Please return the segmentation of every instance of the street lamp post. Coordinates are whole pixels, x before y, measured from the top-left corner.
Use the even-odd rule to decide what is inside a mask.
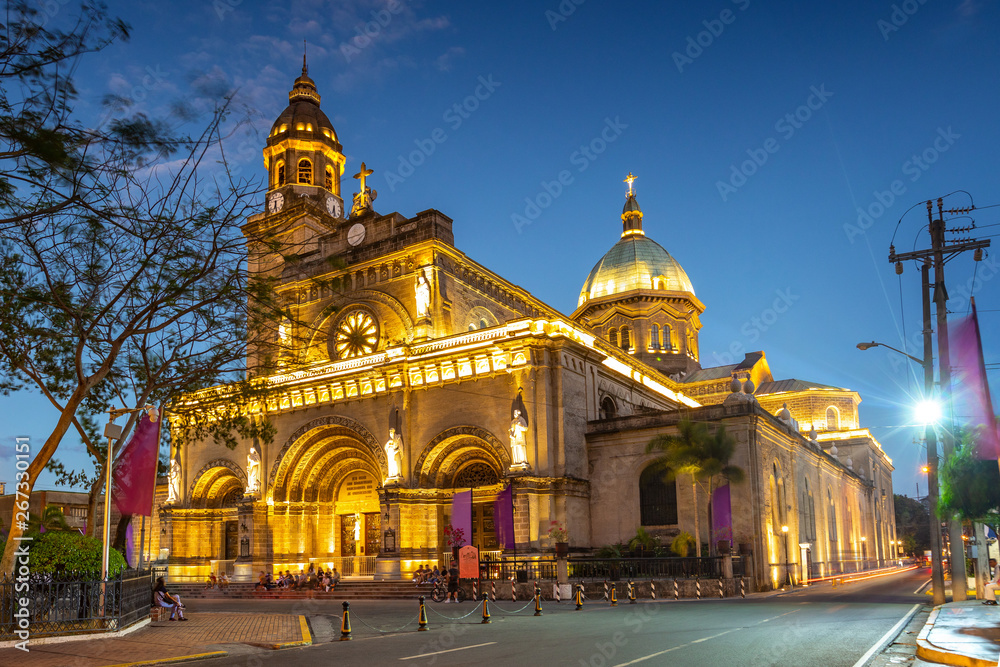
[[[944,581],[940,520],[937,515],[938,491],[938,468],[937,435],[933,424],[929,419],[925,425],[925,439],[927,450],[928,493],[930,528],[933,605],[945,604]],[[933,345],[932,337],[929,284],[930,264],[926,262],[922,265],[923,299],[923,329],[924,358],[920,359],[895,348],[881,343],[860,343],[856,346],[861,350],[866,350],[872,347],[881,346],[895,351],[920,364],[924,372],[924,391],[926,399],[934,394]]]

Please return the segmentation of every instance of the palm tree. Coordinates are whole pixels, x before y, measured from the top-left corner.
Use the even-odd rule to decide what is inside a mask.
[[[54,505],[47,505],[43,510],[41,515],[29,513],[27,533],[35,534],[52,531],[57,532],[72,532],[74,529],[69,525],[61,508]]]
[[[695,514],[695,546],[696,556],[700,556],[700,525],[698,515],[697,488],[699,484],[706,485],[709,498],[709,515],[711,520],[711,498],[717,477],[721,477],[735,483],[741,482],[745,475],[743,469],[729,462],[735,451],[736,442],[721,425],[712,435],[705,423],[691,421],[685,417],[678,425],[678,435],[661,434],[653,438],[647,445],[647,453],[657,452],[661,455],[656,460],[667,468],[667,479],[674,479],[678,475],[690,475],[692,482],[692,497]],[[714,545],[710,545],[710,554],[715,552]]]

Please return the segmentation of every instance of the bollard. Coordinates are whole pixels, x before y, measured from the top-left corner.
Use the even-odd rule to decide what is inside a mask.
[[[496,581],[492,579],[491,584],[491,600],[495,602],[496,600]]]
[[[631,579],[628,583],[628,596],[630,604],[637,604],[635,593],[635,586]]]
[[[540,589],[536,580],[535,585],[535,607],[534,616],[542,616],[541,600],[541,596]]]
[[[609,587],[607,580],[604,580],[604,598],[607,603],[610,600]]]
[[[419,602],[418,631],[428,631],[428,623],[425,605],[425,597],[420,595]]]
[[[583,608],[583,585],[578,583],[576,590],[575,596],[576,610],[579,610]]]
[[[651,599],[656,600],[655,582],[651,581],[650,583],[651,589]]]
[[[473,580],[472,585],[472,596],[473,600],[479,599],[478,590],[478,582],[477,580]]]
[[[697,575],[696,578],[696,595],[697,599],[701,600],[701,588],[700,579]]]
[[[611,593],[610,606],[616,606],[618,605],[616,592],[616,588],[617,584],[611,584]]]
[[[490,614],[488,608],[488,598],[484,595],[482,600],[483,604],[483,612],[481,624],[491,624]]]
[[[510,580],[511,590],[511,601],[516,603],[516,587],[515,578],[513,575]]]
[[[679,598],[678,583],[676,578],[674,578],[673,581],[673,592],[675,602]]]
[[[745,581],[742,575],[740,578],[740,594],[741,598],[745,598]]]
[[[350,614],[350,603],[344,600],[343,605],[342,630],[340,641],[347,641],[352,639],[351,635]]]
[[[557,580],[554,589],[554,598],[557,603],[561,603],[561,595],[560,586]]]
[[[721,577],[719,580],[719,597],[720,599],[724,598],[724,587],[723,580]]]

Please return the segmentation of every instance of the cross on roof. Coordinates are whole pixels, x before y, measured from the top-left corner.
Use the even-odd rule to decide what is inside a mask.
[[[360,172],[352,177],[360,181],[360,190],[363,194],[366,190],[366,178],[373,174],[373,170],[366,168],[366,164],[362,161]]]
[[[628,194],[633,194],[632,183],[637,179],[630,171],[628,175],[624,182],[628,183],[629,189]]]

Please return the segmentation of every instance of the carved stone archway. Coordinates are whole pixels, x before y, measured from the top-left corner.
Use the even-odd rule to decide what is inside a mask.
[[[444,486],[450,486],[453,475],[461,468],[475,460],[484,462],[496,469],[501,477],[511,464],[511,456],[506,447],[497,437],[487,430],[477,426],[463,425],[447,429],[435,437],[424,447],[413,466],[414,479],[418,480],[421,488],[438,488]]]

